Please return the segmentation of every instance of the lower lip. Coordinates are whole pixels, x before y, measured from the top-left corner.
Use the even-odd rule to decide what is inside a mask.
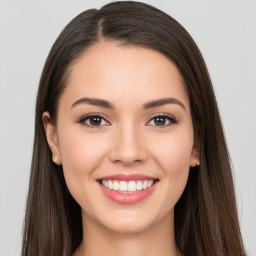
[[[130,193],[126,193],[118,192],[114,190],[111,190],[107,188],[100,184],[100,187],[105,195],[106,196],[113,201],[122,204],[134,204],[139,202],[151,195],[154,190],[157,182],[150,187],[145,190],[137,191],[139,192]]]

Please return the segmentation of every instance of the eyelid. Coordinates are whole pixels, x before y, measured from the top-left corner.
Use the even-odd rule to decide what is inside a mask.
[[[98,112],[94,113],[91,113],[84,115],[80,118],[78,118],[80,119],[76,122],[79,123],[85,126],[93,128],[98,128],[98,129],[102,127],[102,126],[106,126],[107,125],[102,125],[96,126],[85,124],[85,120],[88,118],[96,116],[100,116],[103,120],[107,122],[108,123],[107,127],[110,123],[105,116],[100,113],[96,113]]]
[[[83,116],[76,122],[79,123],[85,126],[93,128],[98,128],[98,129],[102,127],[102,126],[106,126],[111,125],[111,124],[103,114],[99,113],[95,112],[97,113],[90,113]],[[163,128],[169,126],[173,124],[177,124],[178,122],[176,118],[172,115],[165,113],[157,113],[152,116],[146,124],[148,126],[154,126],[152,125],[148,125],[149,122],[153,119],[159,116],[167,118],[170,122],[170,124],[168,124],[160,126],[155,125],[156,128]],[[108,125],[100,125],[96,126],[85,124],[85,120],[88,118],[92,117],[95,116],[100,116],[102,119],[108,123]]]
[[[157,126],[155,125],[156,128],[163,128],[171,125],[176,124],[178,123],[177,119],[172,115],[165,113],[159,113],[155,114],[151,117],[147,123],[147,124],[153,119],[156,117],[160,116],[163,117],[167,118],[172,123],[164,125],[160,126]]]
[[[158,116],[166,116],[176,120],[176,118],[174,116],[167,113],[166,113],[162,112],[164,113],[160,113],[154,114],[151,118],[151,119]]]

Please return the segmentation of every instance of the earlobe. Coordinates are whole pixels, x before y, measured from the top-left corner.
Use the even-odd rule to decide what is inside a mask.
[[[200,141],[198,137],[199,136],[195,136],[195,138],[193,148],[191,153],[190,166],[192,167],[199,166],[200,164]]]
[[[190,165],[192,167],[199,166],[200,164],[200,155],[198,151],[197,152],[193,152],[193,150],[191,154]]]
[[[192,150],[192,152],[190,162],[190,167],[193,167],[201,165],[200,164],[200,160],[199,153],[195,152],[194,154]]]
[[[49,112],[44,112],[42,116],[42,119],[46,136],[48,144],[51,150],[52,154],[52,159],[54,159],[54,161],[53,162],[58,165],[62,164],[61,163],[61,159],[59,145],[56,127],[51,123],[51,120]]]

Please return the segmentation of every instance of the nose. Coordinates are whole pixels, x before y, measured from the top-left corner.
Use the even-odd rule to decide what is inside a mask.
[[[114,136],[113,142],[110,154],[109,155],[110,160],[113,162],[122,164],[126,166],[131,165],[135,163],[144,162],[147,158],[148,157],[145,145],[142,137],[137,129],[131,125],[125,125],[127,126],[122,128],[120,127]]]

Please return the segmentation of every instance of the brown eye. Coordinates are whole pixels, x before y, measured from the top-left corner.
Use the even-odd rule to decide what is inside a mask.
[[[154,117],[149,121],[148,125],[153,126],[166,126],[177,123],[176,119],[171,116],[167,115],[159,115]]]
[[[79,122],[80,123],[86,126],[93,127],[97,127],[98,125],[98,127],[110,124],[101,116],[99,115],[89,115],[91,116],[86,116],[82,118]]]
[[[102,121],[102,118],[97,116],[93,117],[89,117],[88,120],[90,125],[96,126],[101,125]]]
[[[157,117],[153,118],[155,125],[159,126],[167,124],[165,123],[168,122],[167,118],[162,116]]]

